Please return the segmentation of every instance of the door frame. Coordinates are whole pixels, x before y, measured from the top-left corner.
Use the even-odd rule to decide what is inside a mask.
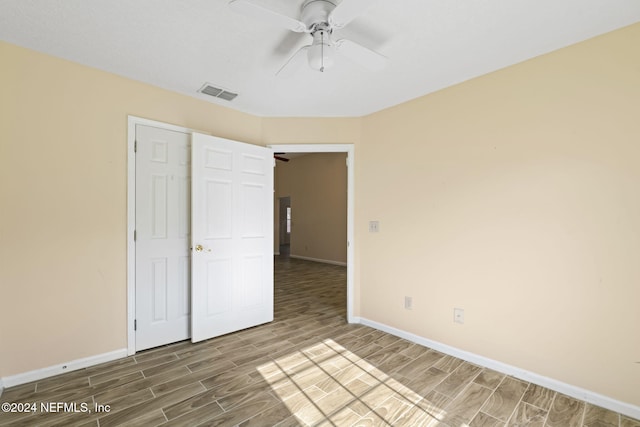
[[[136,199],[135,184],[136,170],[135,147],[136,125],[143,125],[162,129],[190,134],[196,132],[209,135],[209,133],[180,126],[173,125],[153,120],[128,115],[127,142],[127,259],[127,356],[135,355],[135,332],[134,327],[136,304],[136,295],[135,270],[136,266],[134,234],[136,221],[135,210]]]
[[[274,152],[299,153],[347,153],[347,213],[347,320],[350,324],[356,322],[353,315],[354,295],[354,276],[355,272],[354,265],[355,242],[354,235],[354,191],[355,161],[354,144],[270,144],[266,146],[272,148]]]

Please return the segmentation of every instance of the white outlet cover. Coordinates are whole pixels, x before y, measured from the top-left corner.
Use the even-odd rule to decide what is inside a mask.
[[[379,232],[379,221],[369,221],[369,232]]]

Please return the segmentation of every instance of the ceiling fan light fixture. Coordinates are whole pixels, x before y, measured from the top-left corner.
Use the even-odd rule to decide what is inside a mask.
[[[333,65],[335,54],[335,48],[331,42],[327,31],[323,30],[318,30],[313,35],[313,43],[309,48],[307,54],[309,67],[317,71],[324,72],[325,70]]]

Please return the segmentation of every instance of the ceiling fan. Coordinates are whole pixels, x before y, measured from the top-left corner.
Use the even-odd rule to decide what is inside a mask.
[[[279,160],[284,162],[288,162],[291,160],[289,159],[281,156],[287,154],[283,152],[277,152],[275,153],[274,154],[274,159]]]
[[[342,0],[339,4],[337,0],[307,0],[302,4],[300,18],[296,19],[264,7],[252,0],[231,0],[229,4],[230,8],[237,12],[298,33],[309,33],[312,37],[311,44],[302,47],[283,65],[277,73],[279,75],[296,67],[306,54],[310,68],[322,72],[333,65],[335,54],[340,54],[371,70],[378,70],[384,67],[387,58],[380,54],[348,39],[332,40],[333,31],[344,27],[376,2],[372,0]]]

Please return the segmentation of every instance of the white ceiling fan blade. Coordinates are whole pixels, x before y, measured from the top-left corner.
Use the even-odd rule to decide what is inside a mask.
[[[332,27],[336,29],[342,28],[354,19],[363,13],[377,1],[373,0],[342,0],[329,15],[329,22]]]
[[[304,46],[291,56],[291,57],[280,69],[276,74],[276,76],[286,78],[293,76],[302,66],[307,60],[307,53],[310,46]]]
[[[283,28],[285,28],[295,32],[307,32],[306,26],[303,22],[280,13],[256,4],[249,0],[231,0],[229,3],[229,7],[236,12],[247,16],[261,20],[269,24]]]
[[[378,71],[385,67],[388,59],[384,56],[361,45],[346,39],[339,39],[334,44],[337,51],[341,54],[366,68],[373,71]]]

